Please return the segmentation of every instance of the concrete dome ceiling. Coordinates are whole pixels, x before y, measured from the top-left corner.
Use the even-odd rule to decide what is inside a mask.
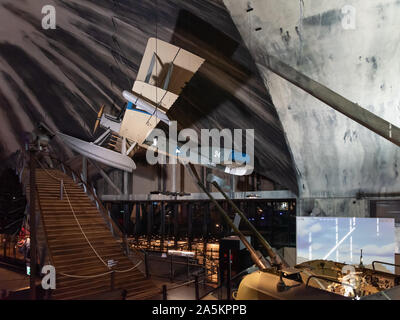
[[[330,107],[267,69],[265,62],[266,54],[275,57],[296,70],[396,126],[400,126],[400,85],[398,79],[400,65],[399,26],[400,3],[395,0],[364,1],[358,0],[309,0],[291,1],[269,0],[224,0],[237,27],[248,45],[259,69],[268,83],[268,88],[283,125],[298,172],[300,196],[304,198],[321,197],[355,197],[359,194],[388,195],[398,194],[400,187],[398,163],[400,158],[399,147]],[[388,125],[387,131],[390,136],[391,129]],[[248,11],[249,5],[254,10]]]
[[[100,104],[106,103],[109,112],[117,113],[122,105],[121,91],[131,87],[136,75],[148,37],[156,37],[182,47],[206,59],[206,63],[184,91],[169,115],[184,127],[200,128],[230,128],[255,129],[255,161],[256,171],[297,194],[298,190],[296,174],[283,129],[269,95],[253,61],[222,1],[218,0],[167,1],[135,0],[95,0],[76,1],[48,0],[22,1],[0,0],[0,110],[1,114],[0,143],[1,157],[6,158],[22,146],[26,132],[30,132],[38,121],[43,121],[52,129],[89,140],[94,139],[91,133]],[[57,30],[42,30],[42,6],[55,5],[57,16]],[[70,156],[70,151],[59,145],[58,150]]]

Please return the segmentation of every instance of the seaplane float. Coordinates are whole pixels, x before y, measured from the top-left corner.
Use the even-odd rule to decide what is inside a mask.
[[[222,170],[226,173],[239,176],[251,174],[253,170],[248,154],[236,151],[232,148],[222,148],[217,152],[224,155],[223,161],[216,163],[214,155],[200,147],[197,155],[190,151],[190,156],[179,151],[182,142],[174,141],[177,147],[173,149],[167,147],[163,150],[156,146],[153,139],[149,138],[160,121],[169,126],[176,122],[171,120],[166,113],[172,107],[185,87],[203,64],[205,60],[181,48],[155,38],[149,38],[133,88],[122,92],[123,98],[127,101],[120,115],[116,116],[104,113],[105,106],[100,107],[94,129],[94,134],[100,126],[105,130],[95,141],[89,142],[58,132],[57,136],[71,149],[88,158],[114,168],[129,172],[137,169],[132,157],[140,147],[147,149],[156,148],[158,152],[164,152],[166,156],[175,158],[181,162],[185,162],[200,164],[210,168]],[[170,140],[159,144],[170,146]]]

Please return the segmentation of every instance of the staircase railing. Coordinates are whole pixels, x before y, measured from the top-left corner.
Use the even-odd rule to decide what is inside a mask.
[[[127,240],[112,219],[109,212],[98,198],[94,188],[87,183],[68,165],[56,158],[50,157],[53,160],[59,163],[62,167],[63,172],[67,175],[71,176],[73,180],[81,185],[88,196],[95,204],[112,233],[116,239],[121,239],[126,250],[125,252],[128,258],[130,258],[130,249],[128,245]],[[48,237],[39,196],[39,191],[37,185],[33,186],[29,185],[30,191],[35,188],[37,203],[37,209],[36,217],[37,233],[41,233],[37,238],[38,254],[41,267],[48,262],[54,266],[54,259],[50,248],[48,245]],[[117,270],[111,269],[105,273],[89,276],[80,276],[61,273],[64,276],[76,278],[85,278],[85,279],[101,277],[106,275],[110,275],[110,286],[111,290],[114,290],[115,273],[121,273],[128,272],[138,267],[142,263],[140,262],[132,267],[125,270]],[[25,168],[25,164],[30,162],[24,160],[25,154],[21,153],[20,157],[17,162],[16,168],[16,172],[22,179],[22,174]],[[54,178],[60,181],[60,195],[62,198],[62,194],[61,190],[65,190],[63,185],[64,181],[55,177]],[[47,170],[35,155],[34,159],[46,172]],[[21,179],[26,194],[28,184]],[[46,296],[47,300],[51,298],[51,291]],[[22,156],[22,166],[19,164]]]
[[[51,159],[59,163],[61,168],[64,173],[70,176],[73,180],[79,184],[81,184],[84,190],[89,196],[89,197],[94,203],[98,209],[113,235],[116,239],[121,240],[124,246],[127,251],[126,252],[128,255],[129,246],[126,238],[114,221],[111,217],[109,210],[106,209],[98,197],[93,186],[84,181],[80,175],[67,164],[59,159],[52,156],[50,156]]]
[[[39,193],[37,186],[35,186],[36,194],[36,198],[37,204],[39,209],[36,214],[37,219],[36,223],[37,227],[38,235],[43,235],[44,240],[39,236],[37,237],[38,249],[40,260],[40,264],[43,265],[47,257],[49,258],[51,265],[55,266],[54,265],[54,261],[51,250],[50,248],[45,245],[50,242],[48,242],[48,237],[46,225],[42,213],[42,209],[40,200]],[[43,250],[47,250],[44,253]]]
[[[89,196],[89,197],[95,204],[113,235],[116,239],[121,241],[125,247],[126,250],[128,250],[129,246],[126,238],[114,221],[111,217],[110,212],[105,208],[100,200],[97,196],[95,189],[83,180],[80,174],[73,170],[69,165],[57,158],[48,154],[47,154],[51,159],[58,163],[64,173],[68,175],[76,182],[82,185],[84,190]],[[26,168],[27,160],[26,153],[21,152],[18,157],[16,164],[16,172],[20,178],[21,184],[23,184],[25,192],[26,194],[26,185],[21,177],[23,173]],[[35,158],[36,161],[41,167],[42,165],[36,157]],[[128,251],[125,252],[129,255]]]

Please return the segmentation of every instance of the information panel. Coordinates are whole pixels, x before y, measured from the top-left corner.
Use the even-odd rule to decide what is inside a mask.
[[[359,265],[362,251],[362,262],[365,267],[372,268],[372,262],[376,260],[390,263],[394,263],[394,259],[396,247],[395,236],[395,228],[394,219],[384,218],[363,218],[319,217],[297,217],[297,263],[301,263],[307,261],[320,259],[329,260],[349,264]],[[386,265],[376,265],[377,269],[384,271],[394,272],[394,268]]]

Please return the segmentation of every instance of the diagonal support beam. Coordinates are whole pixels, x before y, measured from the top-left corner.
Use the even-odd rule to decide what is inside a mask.
[[[126,155],[129,156],[129,155],[133,149],[137,144],[137,142],[133,142],[129,148],[126,152]]]
[[[111,129],[110,128],[108,129],[97,139],[93,142],[93,143],[97,145],[101,145],[107,138],[110,134],[111,133]]]
[[[379,135],[400,147],[400,129],[389,122],[338,94],[325,86],[315,81],[276,58],[272,56],[266,55],[265,58],[265,66],[271,71],[320,100],[329,106]]]
[[[122,195],[122,193],[121,191],[113,182],[104,171],[105,170],[102,170],[96,162],[92,161],[89,158],[89,162],[96,167],[100,174],[109,185],[120,195]]]

